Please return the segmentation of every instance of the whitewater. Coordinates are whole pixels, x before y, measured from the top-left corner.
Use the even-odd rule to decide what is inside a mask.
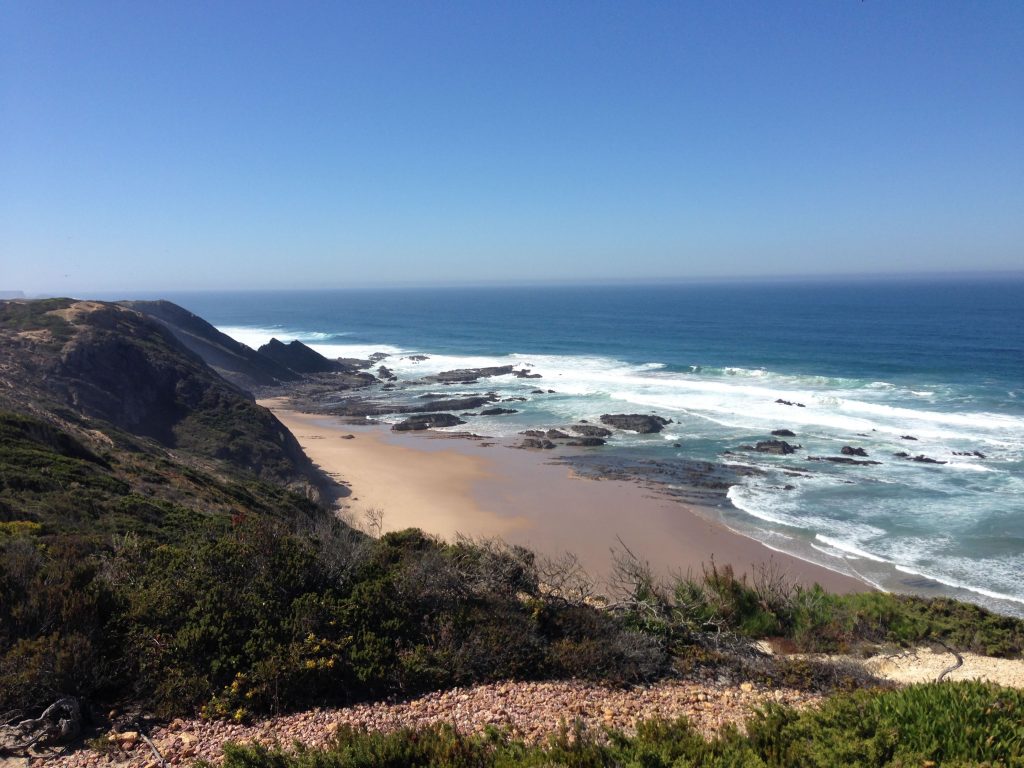
[[[479,292],[325,292],[306,294],[172,296],[254,349],[272,338],[301,340],[328,357],[365,358],[378,351],[390,355],[383,363],[405,383],[446,370],[506,365],[528,368],[542,378],[518,380],[510,376],[446,388],[445,395],[500,393],[523,398],[511,404],[517,413],[472,419],[466,430],[507,439],[525,430],[555,427],[585,419],[596,423],[602,413],[656,413],[673,421],[660,435],[619,434],[601,450],[668,461],[681,457],[755,468],[760,472],[739,478],[716,515],[719,521],[778,550],[844,570],[884,589],[956,596],[1016,615],[1024,615],[1024,412],[1019,393],[1024,374],[1024,282],[960,285],[917,283],[898,286],[742,286],[575,289],[493,289],[479,302]],[[774,430],[791,430],[792,455],[772,455],[743,448],[771,438]],[[845,445],[865,464],[835,463],[814,458],[839,457]],[[419,384],[406,390],[414,394],[436,391],[437,385]]]

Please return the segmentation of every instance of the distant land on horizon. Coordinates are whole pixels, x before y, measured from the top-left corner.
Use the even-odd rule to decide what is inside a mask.
[[[859,283],[870,282],[888,283],[909,282],[981,281],[1001,279],[1024,280],[1024,269],[1017,270],[972,271],[828,273],[790,274],[777,275],[761,274],[740,276],[642,277],[634,279],[600,278],[553,280],[464,281],[410,282],[359,282],[342,285],[318,286],[233,286],[185,287],[169,286],[161,288],[150,287],[53,290],[40,291],[0,290],[0,299],[64,297],[117,298],[146,297],[203,292],[296,292],[350,290],[421,290],[571,287],[615,287],[739,284]]]

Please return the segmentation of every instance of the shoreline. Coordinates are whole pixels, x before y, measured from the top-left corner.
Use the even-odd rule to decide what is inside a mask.
[[[715,520],[719,510],[674,499],[632,481],[579,476],[567,465],[551,461],[552,456],[488,441],[446,438],[442,434],[397,434],[384,425],[350,425],[328,415],[304,413],[286,407],[283,398],[259,399],[292,433],[312,461],[349,491],[338,500],[350,522],[378,527],[384,532],[415,526],[449,541],[461,534],[475,538],[497,537],[555,559],[571,551],[595,581],[602,584],[612,564],[612,551],[625,547],[650,564],[656,575],[698,573],[713,561],[718,568],[731,564],[737,574],[752,576],[754,569],[765,564],[783,573],[788,579],[807,586],[817,582],[830,591],[841,593],[874,590],[873,584],[777,550],[740,533]],[[378,519],[366,520],[370,510],[380,510]]]

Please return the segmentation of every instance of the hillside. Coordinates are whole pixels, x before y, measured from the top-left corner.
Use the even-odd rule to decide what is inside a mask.
[[[310,485],[316,478],[298,443],[276,418],[218,375],[174,337],[163,325],[132,309],[114,304],[59,299],[42,301],[0,301],[0,408],[37,417],[66,430],[88,445],[98,428],[120,447],[137,449],[140,437],[151,450],[159,447],[211,462],[208,466],[247,471],[275,483]]]
[[[300,374],[222,333],[204,319],[173,303],[165,300],[147,301],[122,301],[120,304],[143,313],[155,319],[171,332],[183,345],[200,357],[224,378],[245,390],[282,384],[301,379]]]

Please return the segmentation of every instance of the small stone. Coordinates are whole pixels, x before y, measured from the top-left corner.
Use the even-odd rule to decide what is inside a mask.
[[[139,733],[135,731],[125,731],[116,735],[116,739],[124,749],[131,748],[139,740]]]
[[[749,693],[752,692],[754,687],[752,683],[748,682],[743,682],[740,686],[741,691]]]

